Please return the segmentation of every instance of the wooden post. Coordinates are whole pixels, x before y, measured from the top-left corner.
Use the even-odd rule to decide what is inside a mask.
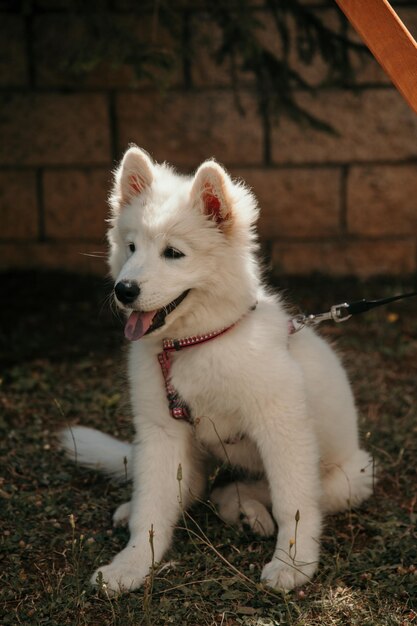
[[[387,0],[335,0],[340,8],[369,48],[377,60],[413,110],[417,113],[417,43],[402,22]]]

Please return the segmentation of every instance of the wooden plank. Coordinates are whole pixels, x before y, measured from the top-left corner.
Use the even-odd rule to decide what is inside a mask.
[[[382,67],[413,110],[417,113],[417,43],[391,6],[387,0],[336,0],[338,5],[369,48]]]

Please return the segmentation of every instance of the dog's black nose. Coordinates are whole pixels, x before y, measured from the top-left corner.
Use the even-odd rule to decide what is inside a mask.
[[[117,283],[114,288],[115,294],[117,298],[121,303],[125,305],[132,304],[140,294],[140,289],[137,283],[133,281],[128,280],[124,280]]]

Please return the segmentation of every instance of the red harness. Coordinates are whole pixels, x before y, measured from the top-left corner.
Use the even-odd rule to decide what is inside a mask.
[[[163,350],[157,355],[161,370],[164,380],[169,409],[172,418],[193,423],[193,419],[189,408],[172,384],[170,375],[171,365],[171,353],[190,347],[203,344],[222,335],[236,326],[237,322],[223,329],[200,335],[179,339],[165,339],[163,342]],[[297,330],[293,320],[288,320],[288,331],[289,335],[294,334]],[[256,305],[250,309],[253,311]]]
[[[163,341],[163,350],[158,357],[165,384],[170,413],[174,419],[187,421],[192,424],[192,415],[187,405],[181,398],[171,382],[170,375],[171,364],[170,353],[204,343],[221,335],[234,327],[238,322],[221,330],[210,332],[204,335],[199,335],[177,340],[167,339]],[[310,315],[298,315],[288,320],[287,330],[289,337],[303,328],[316,325],[326,320],[332,320],[336,322],[342,322],[348,319],[353,315],[365,312],[375,307],[401,299],[416,296],[417,292],[414,292],[377,300],[363,300],[335,305],[326,313]],[[249,310],[255,310],[256,304]]]
[[[186,348],[205,343],[222,335],[234,327],[235,323],[230,326],[218,331],[214,331],[204,334],[181,339],[167,339],[163,341],[163,348],[162,352],[158,354],[158,359],[164,379],[168,404],[171,416],[175,419],[180,420],[184,420],[192,423],[192,416],[189,408],[179,395],[177,391],[171,383],[170,370],[172,365],[170,356],[172,352],[179,351]]]

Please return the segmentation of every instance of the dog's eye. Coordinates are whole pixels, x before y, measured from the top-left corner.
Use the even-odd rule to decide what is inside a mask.
[[[186,256],[182,252],[177,249],[170,246],[167,246],[163,252],[163,256],[167,259],[176,259]]]
[[[132,253],[134,253],[136,249],[136,248],[135,244],[131,242],[131,243],[128,244],[129,251]]]

